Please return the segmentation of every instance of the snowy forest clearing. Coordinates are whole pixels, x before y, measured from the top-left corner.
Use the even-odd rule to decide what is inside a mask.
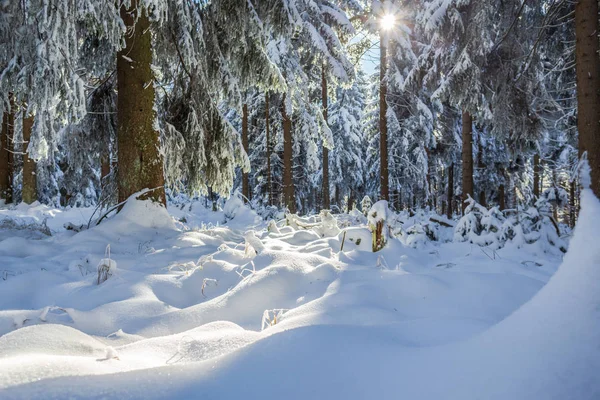
[[[600,204],[590,193],[584,192],[582,216],[562,267],[545,288],[561,261],[561,256],[542,253],[535,244],[518,249],[507,246],[496,251],[468,243],[428,243],[412,249],[393,237],[382,251],[376,253],[347,238],[340,252],[344,232],[321,238],[321,223],[305,230],[286,226],[285,220],[268,224],[246,207],[237,207],[234,218],[220,227],[225,215],[204,210],[197,203],[190,213],[171,206],[172,216],[152,202],[128,202],[121,213],[96,227],[76,233],[58,228],[66,222],[85,224],[92,210],[71,209],[63,212],[41,206],[0,211],[1,218],[32,222],[45,214],[52,237],[30,228],[14,228],[20,235],[2,233],[0,252],[3,279],[0,284],[0,388],[1,398],[277,398],[283,394],[292,399],[320,398],[509,399],[592,399],[600,393],[600,385],[594,377],[600,363],[598,314],[600,299],[594,283],[599,279],[596,219],[600,217]],[[112,259],[109,279],[99,284],[97,267],[108,258]],[[370,234],[364,225],[346,228],[347,232],[363,230],[368,241]],[[337,222],[351,220],[342,214]]]

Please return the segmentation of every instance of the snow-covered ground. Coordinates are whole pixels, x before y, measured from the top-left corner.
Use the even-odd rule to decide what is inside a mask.
[[[171,207],[169,212],[145,202],[129,202],[119,215],[80,233],[64,230],[64,223],[87,224],[93,209],[53,210],[40,205],[0,211],[0,399],[66,398],[333,399],[600,399],[600,246],[600,203],[585,190],[582,200],[582,215],[564,261],[531,245],[520,249],[508,247],[495,251],[465,243],[424,244],[415,250],[392,238],[384,250],[373,254],[367,227],[350,227],[341,252],[343,234],[334,227],[285,227],[285,221],[269,225],[246,208],[235,207],[214,213],[199,207]],[[98,264],[111,265],[109,279],[98,285]]]

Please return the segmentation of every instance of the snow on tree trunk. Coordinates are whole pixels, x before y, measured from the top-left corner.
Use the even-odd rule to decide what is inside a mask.
[[[14,200],[13,196],[14,186],[14,173],[15,167],[14,152],[15,124],[15,116],[16,106],[13,94],[10,92],[10,105],[11,111],[8,116],[7,124],[7,145],[8,169],[7,173],[8,177],[8,188],[5,199],[6,203],[12,203]]]
[[[576,181],[577,180],[573,179],[570,181],[569,200],[569,226],[574,229],[575,225],[577,212],[576,203]]]
[[[368,213],[368,224],[369,228],[372,233],[372,249],[374,253],[382,249],[387,243],[389,236],[389,228],[387,224],[388,215],[390,212],[388,206],[388,202],[384,200],[380,200],[372,206]]]
[[[36,167],[36,162],[29,157],[28,146],[30,141],[34,120],[34,116],[26,116],[26,110],[24,110],[23,126],[22,130],[23,134],[24,149],[23,156],[22,193],[22,201],[27,204],[31,204],[37,200],[37,190]]]
[[[281,114],[283,121],[284,153],[284,167],[283,178],[284,204],[292,214],[296,213],[295,198],[295,191],[293,179],[293,153],[292,132],[291,119],[287,112],[285,102],[285,94],[281,106]]]
[[[271,206],[273,205],[273,191],[272,182],[271,159],[271,146],[270,131],[270,127],[269,106],[270,108],[269,99],[269,95],[268,91],[265,95],[265,101],[266,139],[267,177],[268,204]]]
[[[588,161],[591,168],[591,190],[600,198],[600,140],[598,136],[600,132],[600,59],[598,55],[599,48],[598,33],[598,13],[599,9],[597,0],[580,0],[576,2],[575,11],[576,45],[575,47],[576,59],[577,103],[577,125],[578,129],[580,154],[587,152]]]
[[[242,129],[242,144],[245,152],[248,154],[248,104],[243,104]],[[248,202],[250,199],[249,180],[249,176],[248,172],[242,172],[242,193],[244,197],[244,202]]]
[[[152,69],[152,35],[148,13],[145,7],[139,5],[140,0],[132,0],[129,8],[121,6],[120,15],[127,29],[125,36],[125,46],[117,55],[118,100],[117,104],[118,120],[118,189],[120,202],[127,200],[132,194],[147,188],[152,190],[147,194],[152,200],[166,204],[164,184],[163,162],[159,150],[159,134],[156,123],[154,76]]]
[[[387,139],[387,109],[388,109],[386,97],[387,97],[387,49],[382,32],[380,48],[380,85],[379,102],[380,106],[379,115],[380,145],[380,200],[389,200],[389,169]]]
[[[4,199],[7,204],[8,194],[10,190],[9,155],[11,154],[8,147],[9,143],[13,143],[9,139],[9,118],[10,113],[5,111],[2,117],[2,123],[0,141],[0,198]]]
[[[468,204],[466,202],[469,196],[474,197],[473,170],[473,145],[472,122],[472,117],[469,113],[465,111],[462,116],[462,207],[463,213]]]
[[[322,185],[323,197],[323,209],[327,210],[330,209],[329,179],[329,152],[328,148],[323,145],[322,159],[323,177]],[[322,68],[321,85],[322,99],[323,117],[327,125],[328,122],[328,102],[327,81],[325,73],[325,69],[324,64]]]

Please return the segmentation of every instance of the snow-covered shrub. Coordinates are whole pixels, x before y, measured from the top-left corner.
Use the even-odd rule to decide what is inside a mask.
[[[252,230],[245,232],[244,239],[245,237],[246,256],[250,252],[249,248],[253,249],[255,254],[260,254],[265,248],[265,247],[261,241],[255,234],[256,233]]]
[[[380,200],[373,205],[367,215],[369,228],[372,233],[372,246],[373,252],[381,250],[386,244],[389,238],[389,227],[387,223],[388,217],[390,213],[387,200]]]
[[[368,212],[371,208],[373,204],[372,201],[368,195],[365,195],[362,200],[361,203],[361,208],[363,215],[367,216]]]
[[[494,249],[503,248],[508,242],[520,248],[524,245],[539,242],[545,252],[557,248],[562,252],[566,252],[566,245],[559,235],[558,228],[551,215],[551,208],[546,197],[541,196],[536,203],[536,207],[532,206],[518,210],[514,215],[505,216],[497,207],[487,209],[476,202],[470,196],[467,200],[468,204],[464,215],[458,222],[454,231],[454,241],[461,242],[467,241],[480,246],[488,246]],[[548,191],[549,196],[553,195]]]
[[[223,210],[224,215],[227,220],[233,219],[240,211],[244,206],[244,204],[240,197],[240,193],[236,191],[225,203]]]
[[[313,228],[314,231],[318,233],[321,237],[325,237],[336,236],[340,231],[336,218],[333,216],[329,210],[323,210],[320,212],[321,224]]]
[[[111,259],[110,254],[110,245],[108,245],[105,252],[105,258],[101,259],[99,263],[97,268],[98,272],[97,284],[99,285],[107,280],[111,276],[113,275],[117,267],[116,261]]]

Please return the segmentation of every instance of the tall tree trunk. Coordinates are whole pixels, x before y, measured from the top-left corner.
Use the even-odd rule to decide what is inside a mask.
[[[454,189],[454,163],[451,163],[448,169],[448,178],[447,201],[448,205],[447,210],[447,218],[450,219],[453,217],[453,211]]]
[[[155,127],[156,114],[154,109],[155,91],[153,83],[154,78],[151,67],[152,61],[152,44],[150,23],[147,10],[139,5],[140,0],[132,0],[129,10],[123,5],[120,10],[120,15],[127,29],[125,36],[125,47],[117,55],[118,99],[117,103],[118,121],[118,182],[119,202],[124,201],[133,194],[144,189],[152,189],[147,197],[166,205],[164,186],[163,161],[159,151],[159,134]]]
[[[599,47],[598,33],[599,29],[598,20],[598,0],[580,0],[576,3],[575,10],[576,42],[576,70],[578,113],[577,123],[578,125],[580,154],[585,151],[591,168],[591,187],[597,197],[600,197],[600,140],[598,136],[600,132],[600,59],[598,55]]]
[[[15,166],[14,159],[14,143],[15,121],[16,108],[15,99],[13,93],[9,93],[10,99],[10,112],[8,116],[7,125],[7,143],[8,169],[7,173],[8,177],[8,188],[5,199],[7,205],[14,201],[13,193],[14,189],[14,170]]]
[[[10,189],[10,177],[9,156],[10,154],[9,143],[13,143],[9,139],[9,118],[10,112],[5,111],[2,117],[2,121],[0,141],[0,198],[5,200],[5,204],[9,202],[7,200]]]
[[[478,176],[481,181],[484,174],[485,166],[483,159],[483,147],[481,139],[481,133],[477,137],[477,164]],[[485,191],[482,184],[482,189],[479,195],[479,202],[482,206],[487,207],[487,200]]]
[[[329,179],[329,151],[327,147],[323,146],[322,158],[323,168],[322,184],[323,200],[323,209],[330,210],[330,202]],[[323,116],[326,124],[328,124],[328,95],[327,82],[324,65],[323,64],[322,71],[321,87],[322,91],[322,100]]]
[[[296,212],[295,199],[295,191],[293,179],[293,151],[292,134],[291,119],[286,110],[285,101],[286,99],[284,95],[281,107],[281,113],[283,121],[284,154],[283,188],[284,200],[284,204],[292,214]]]
[[[506,207],[505,202],[505,188],[504,184],[499,185],[498,194],[499,210],[501,211],[505,210]]]
[[[540,193],[540,175],[541,171],[540,158],[539,154],[536,153],[534,156],[533,165],[533,192],[534,200],[538,200]]]
[[[266,141],[267,175],[267,183],[268,199],[268,203],[271,207],[273,204],[273,188],[272,183],[271,160],[271,148],[270,129],[270,125],[269,106],[270,108],[269,99],[269,94],[268,91],[265,95],[265,109],[266,131]]]
[[[31,204],[37,200],[37,190],[36,167],[36,162],[29,157],[28,148],[31,136],[34,120],[34,116],[26,116],[26,109],[23,114],[23,129],[22,127],[23,134],[24,150],[23,159],[22,194],[22,201],[27,204]]]
[[[470,114],[465,111],[462,116],[462,202],[462,210],[464,211],[467,205],[466,201],[469,195],[474,198],[473,169],[473,146],[472,123],[472,118]]]
[[[569,224],[571,228],[575,227],[576,218],[577,214],[576,199],[576,180],[574,179],[570,182],[569,205]]]
[[[389,172],[388,153],[387,132],[388,128],[387,123],[387,103],[386,99],[387,95],[387,50],[383,35],[382,33],[380,48],[380,97],[379,101],[380,105],[379,126],[380,132],[380,198],[383,200],[389,200]]]
[[[248,153],[248,108],[247,104],[243,104],[242,129],[242,144],[245,152]],[[244,201],[245,203],[250,200],[249,179],[249,174],[246,172],[242,172],[242,193],[244,197]]]

